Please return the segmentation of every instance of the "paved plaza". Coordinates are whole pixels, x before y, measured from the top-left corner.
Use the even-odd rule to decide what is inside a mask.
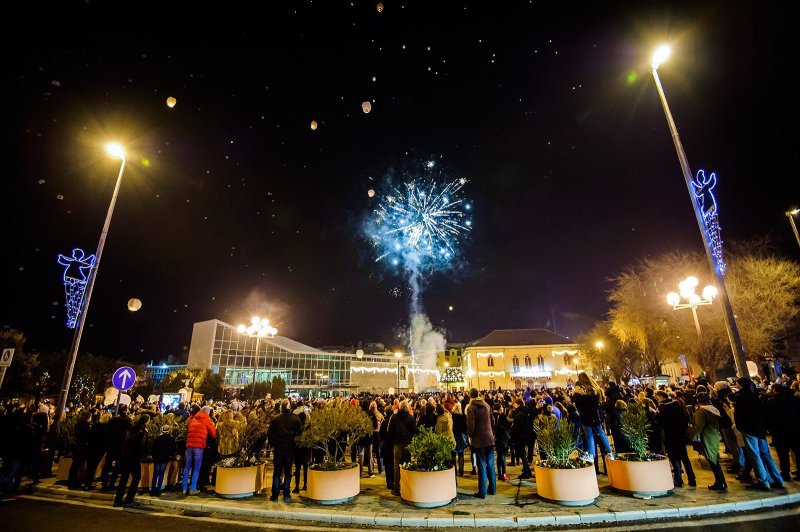
[[[498,482],[496,495],[481,501],[471,495],[477,491],[477,475],[466,475],[458,479],[458,500],[444,507],[429,509],[416,508],[391,495],[382,475],[361,479],[361,493],[354,501],[334,506],[323,506],[295,493],[292,503],[269,502],[267,492],[247,499],[232,500],[222,499],[210,492],[184,498],[176,491],[167,491],[160,497],[136,496],[143,508],[159,508],[238,516],[249,519],[292,520],[311,522],[381,526],[446,527],[486,527],[505,528],[629,522],[653,519],[665,519],[757,510],[800,503],[800,482],[786,482],[787,489],[764,492],[751,489],[728,474],[729,492],[721,494],[705,489],[714,479],[707,465],[691,451],[698,487],[676,488],[672,495],[644,500],[616,492],[610,487],[606,476],[599,474],[600,496],[594,504],[582,507],[566,507],[543,501],[536,495],[535,480],[514,480],[521,468],[509,467],[510,482]],[[37,487],[36,494],[54,497],[86,498],[102,504],[111,504],[114,495],[108,492],[92,492],[70,491],[50,478],[44,481]]]

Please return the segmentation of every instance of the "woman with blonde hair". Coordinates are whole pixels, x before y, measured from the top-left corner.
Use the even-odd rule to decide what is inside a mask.
[[[611,452],[610,444],[602,426],[602,421],[600,417],[600,405],[603,401],[603,392],[594,380],[584,372],[580,372],[577,378],[572,399],[579,413],[583,426],[585,447],[585,451],[594,457],[596,444],[600,444],[602,456]]]

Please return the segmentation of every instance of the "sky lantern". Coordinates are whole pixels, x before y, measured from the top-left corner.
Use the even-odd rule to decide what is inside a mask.
[[[374,197],[375,195],[375,190],[373,189],[369,189],[367,193],[370,198]]]
[[[127,307],[129,311],[134,312],[138,311],[141,307],[142,303],[139,299],[135,298],[131,298],[127,303]]]
[[[166,103],[169,108],[172,108],[176,105],[177,101],[175,97],[170,96],[166,99]]]
[[[365,101],[361,103],[362,111],[366,114],[370,113],[371,109],[372,109],[371,102],[369,101]]]
[[[382,13],[384,10],[384,4],[380,2],[378,4],[377,2],[376,8],[378,13]]]
[[[310,128],[313,132],[314,131],[318,129],[318,124],[316,121],[312,120],[310,124]]]

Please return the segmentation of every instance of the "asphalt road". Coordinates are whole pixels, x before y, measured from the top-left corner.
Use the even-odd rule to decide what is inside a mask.
[[[145,510],[114,509],[108,506],[92,505],[70,501],[52,501],[24,498],[0,503],[0,530],[12,532],[19,532],[56,530],[60,532],[90,532],[94,530],[144,531],[197,532],[232,530],[236,532],[274,530],[295,530],[307,532],[316,532],[320,530],[353,531],[363,531],[365,528],[327,527],[318,524],[289,526],[284,523],[245,522],[215,517],[192,517],[160,514]],[[733,515],[704,520],[693,520],[685,522],[653,523],[612,527],[601,527],[598,532],[605,530],[626,530],[679,529],[723,532],[747,532],[759,529],[772,532],[797,531],[800,514],[800,508],[745,516]]]

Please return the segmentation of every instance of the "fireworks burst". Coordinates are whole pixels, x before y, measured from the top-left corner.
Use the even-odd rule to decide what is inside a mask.
[[[472,222],[470,214],[471,206],[463,197],[463,186],[468,181],[464,178],[444,183],[430,177],[407,181],[401,187],[390,187],[383,200],[375,210],[367,229],[367,234],[377,251],[376,262],[386,261],[393,265],[401,265],[410,270],[442,270],[450,267],[454,258],[458,257],[460,244],[471,229]]]

